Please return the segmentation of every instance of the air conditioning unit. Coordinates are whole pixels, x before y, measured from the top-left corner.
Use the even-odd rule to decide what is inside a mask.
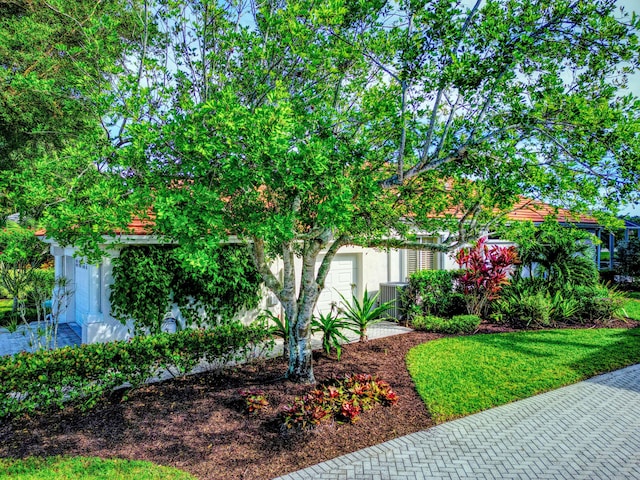
[[[394,302],[392,307],[387,310],[385,317],[400,320],[402,319],[401,300],[402,291],[408,286],[408,282],[390,282],[386,283],[381,283],[379,291],[379,300],[381,304],[390,301]]]

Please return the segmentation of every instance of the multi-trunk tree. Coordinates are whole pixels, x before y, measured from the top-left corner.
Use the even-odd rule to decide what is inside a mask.
[[[471,3],[446,0],[396,2],[214,1],[159,0],[145,5],[137,48],[126,61],[132,72],[118,77],[112,95],[107,135],[111,148],[65,151],[64,163],[88,158],[95,166],[88,175],[98,187],[80,182],[55,190],[60,201],[47,211],[48,232],[66,242],[97,244],[105,227],[125,224],[131,212],[143,215],[153,209],[156,233],[183,245],[193,262],[206,261],[206,253],[233,234],[247,246],[266,286],[279,298],[290,325],[288,378],[303,382],[314,382],[309,339],[311,317],[334,256],[344,244],[452,249],[468,240],[522,194],[581,210],[614,206],[638,192],[638,101],[618,89],[638,63],[637,19],[618,11],[613,0],[479,0]],[[414,232],[451,232],[443,246],[412,243]],[[270,267],[275,258],[282,259],[282,271],[274,274]]]

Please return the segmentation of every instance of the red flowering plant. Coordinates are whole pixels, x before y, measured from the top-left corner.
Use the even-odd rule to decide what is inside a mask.
[[[514,265],[518,260],[516,246],[503,247],[498,245],[488,246],[486,237],[482,237],[473,246],[460,249],[456,256],[456,262],[464,270],[457,280],[457,287],[464,295],[469,314],[480,316],[484,313],[490,301],[497,299],[503,286],[509,282],[509,278],[514,269]]]

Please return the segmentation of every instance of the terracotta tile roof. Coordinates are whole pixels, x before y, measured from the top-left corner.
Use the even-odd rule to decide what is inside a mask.
[[[544,221],[545,217],[552,216],[562,223],[577,223],[597,226],[599,223],[595,218],[585,215],[577,215],[563,208],[557,208],[538,200],[528,199],[520,196],[520,200],[516,203],[511,211],[507,215],[508,220],[519,220],[524,221],[529,220],[535,223]]]

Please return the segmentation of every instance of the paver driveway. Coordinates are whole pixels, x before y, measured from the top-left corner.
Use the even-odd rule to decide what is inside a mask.
[[[325,462],[285,476],[279,480],[316,480],[365,479],[369,480],[420,479],[640,479],[640,364],[576,384],[444,424]]]

